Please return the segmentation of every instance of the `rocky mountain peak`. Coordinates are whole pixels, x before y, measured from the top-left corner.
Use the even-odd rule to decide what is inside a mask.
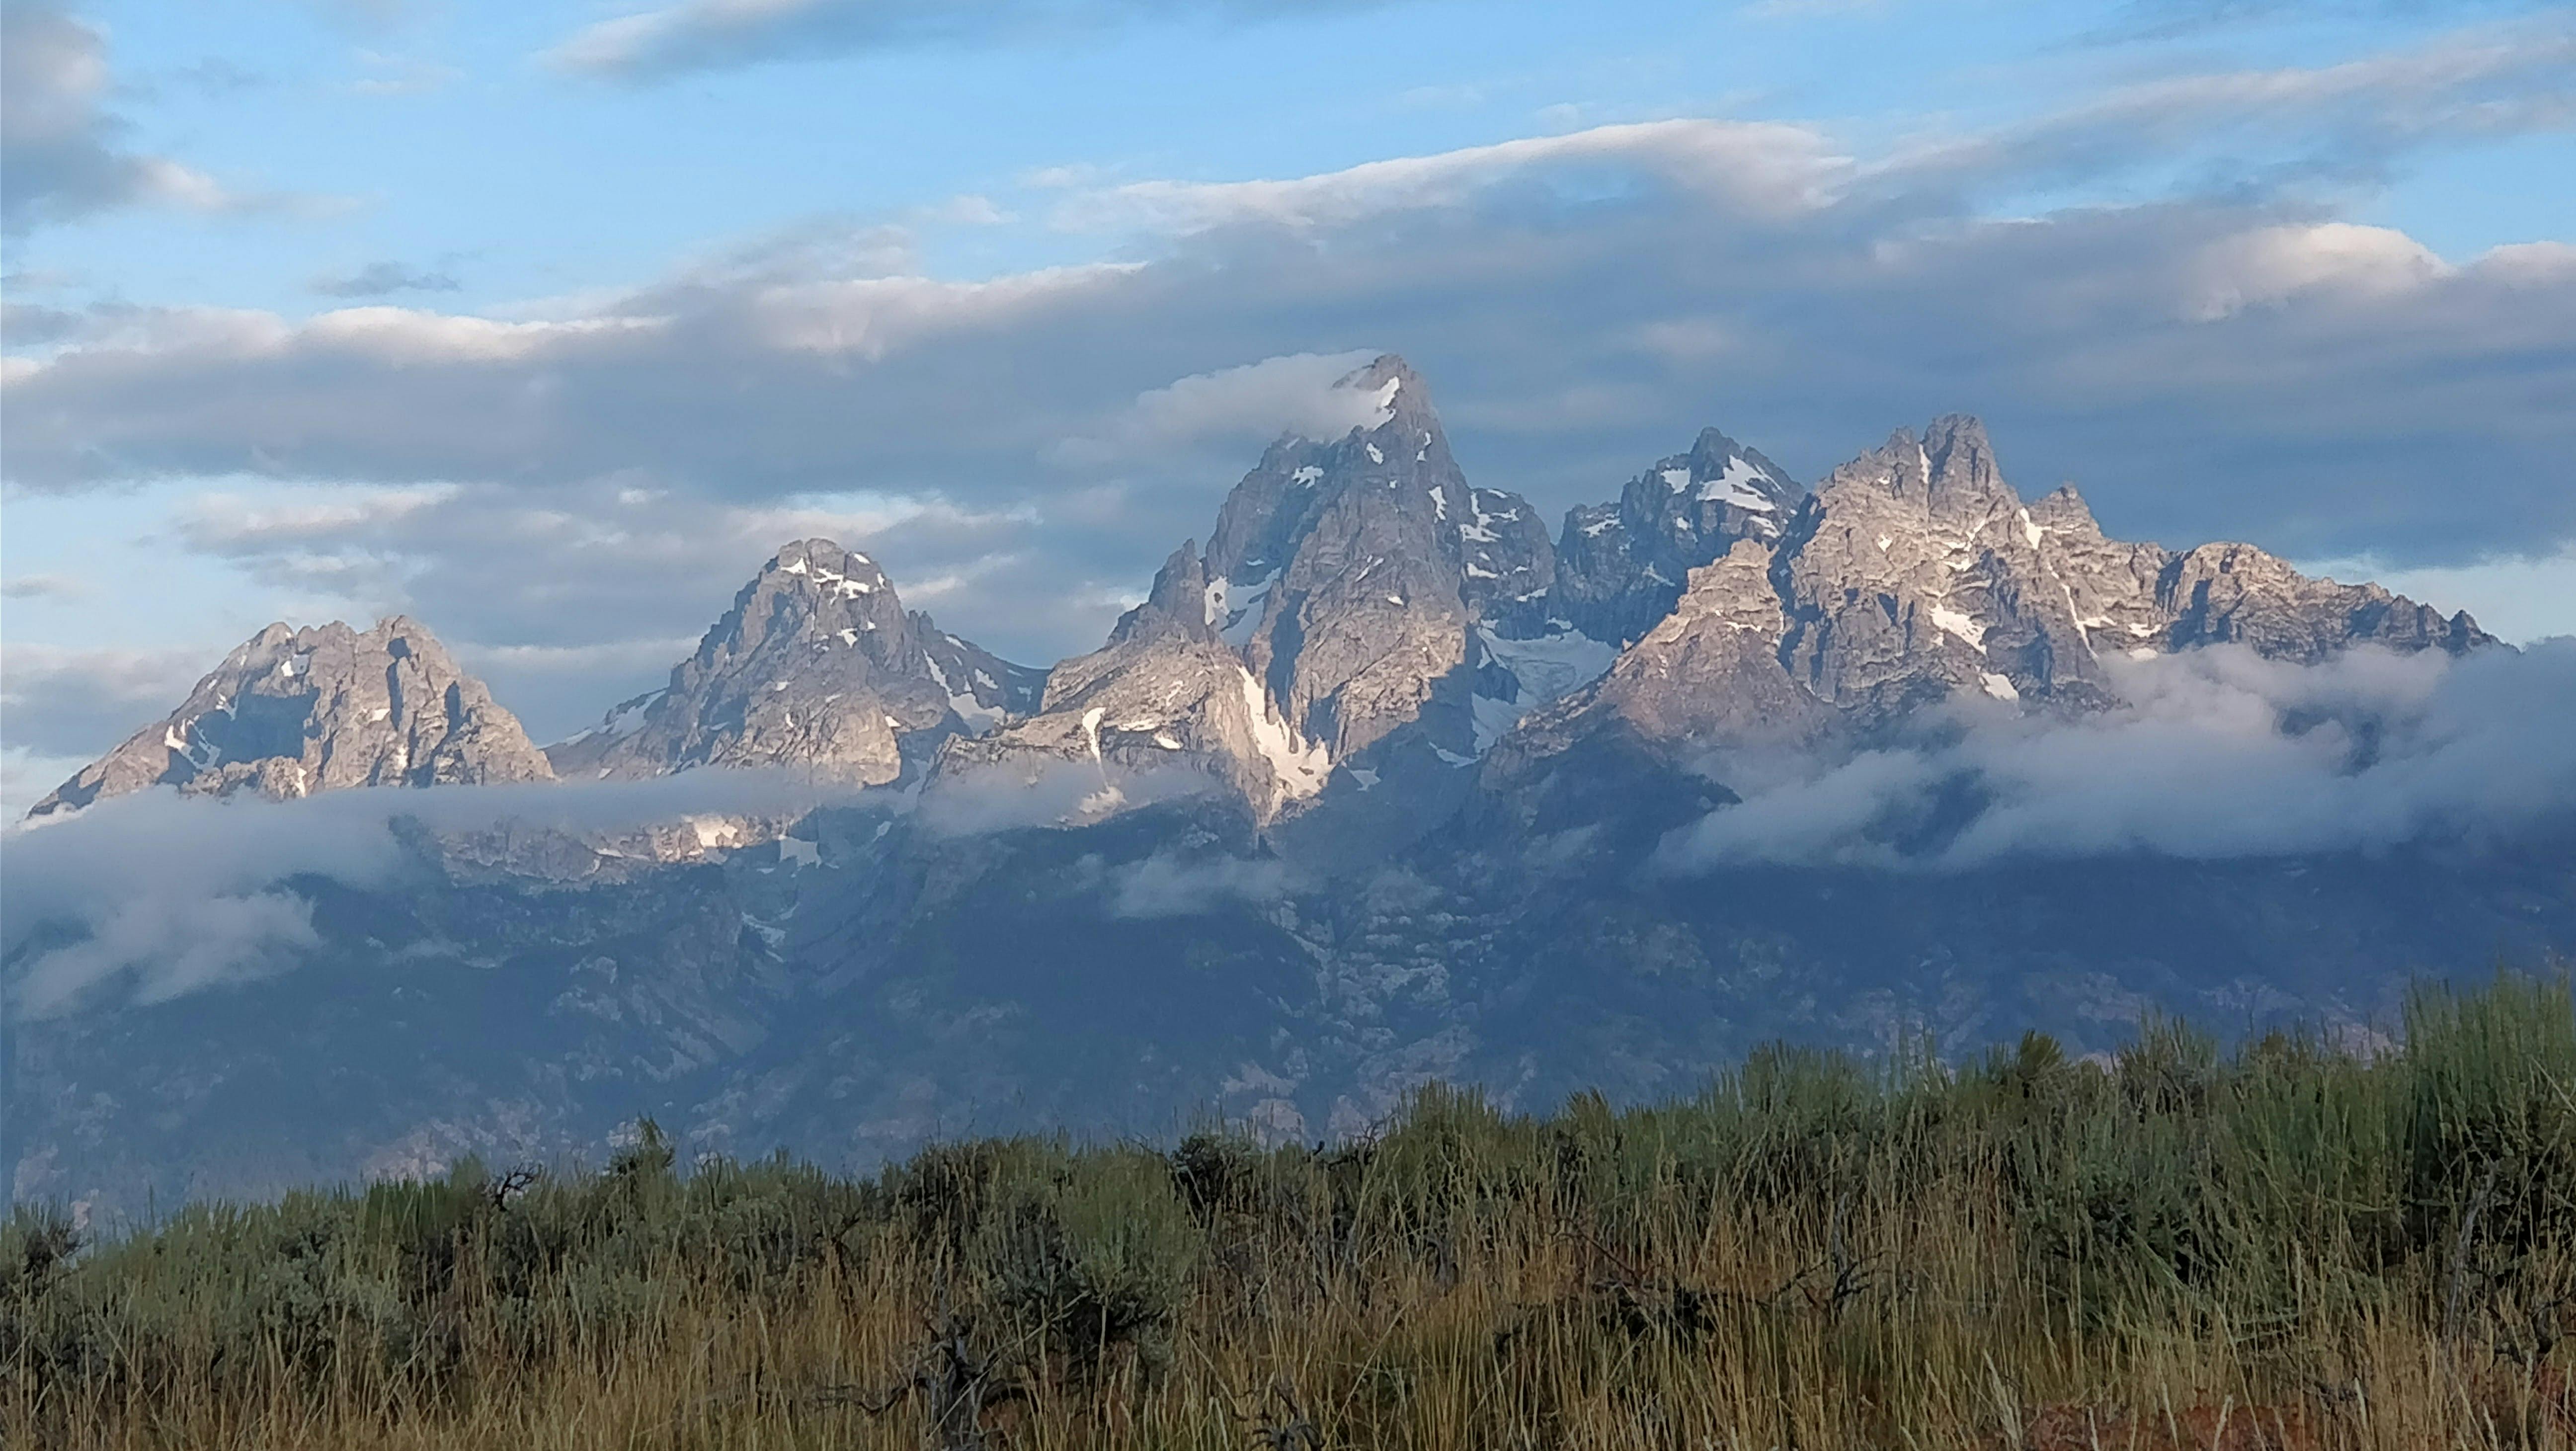
[[[1291,433],[1277,439],[1225,499],[1205,556],[1210,576],[1246,588],[1280,569],[1323,512],[1355,483],[1366,480],[1388,490],[1384,503],[1438,515],[1464,498],[1462,481],[1446,491],[1455,496],[1433,504],[1427,490],[1450,484],[1458,473],[1425,383],[1398,356],[1386,355],[1335,382],[1333,390],[1351,396],[1363,419],[1338,438],[1318,440]]]
[[[2031,504],[2029,511],[2033,523],[2045,532],[2065,536],[2098,539],[2104,537],[2098,522],[2075,485],[2069,481]]]
[[[1091,758],[1104,768],[1190,766],[1229,781],[1260,820],[1320,791],[1333,768],[1414,727],[1463,760],[1474,736],[1467,706],[1470,600],[1508,586],[1519,596],[1542,596],[1551,573],[1544,533],[1518,496],[1468,487],[1451,454],[1425,383],[1402,359],[1388,354],[1336,381],[1360,420],[1335,439],[1283,434],[1225,497],[1204,555],[1189,541],[1163,562],[1146,601],[1120,618],[1103,649],[1056,666],[1040,713],[990,740],[954,747],[947,759],[964,766]]]
[[[1222,781],[1257,820],[1267,821],[1291,802],[1320,792],[1332,767],[1326,752],[1289,728],[1268,692],[1218,630],[1228,613],[1222,580],[1211,580],[1194,540],[1185,542],[1161,567],[1146,601],[1121,616],[1102,649],[1058,663],[1046,676],[1043,697],[1032,714],[988,735],[950,740],[940,756],[941,781],[966,779],[998,771],[1035,783],[1051,769],[1067,765],[1099,773],[1099,790],[1079,808],[1087,814],[1115,810],[1125,799],[1110,771],[1194,770]]]
[[[1436,425],[1441,421],[1432,410],[1432,393],[1420,374],[1395,353],[1380,353],[1363,369],[1346,374],[1331,386],[1364,394],[1375,394],[1382,418],[1368,427],[1369,433],[1403,423]]]
[[[2249,544],[2211,543],[2168,559],[2155,581],[2153,597],[2161,626],[2158,643],[2167,649],[2226,643],[2246,644],[2267,657],[2313,664],[2359,642],[2402,651],[2436,648],[2455,654],[2496,643],[2464,610],[2449,616],[2373,584],[2350,585],[2305,576],[2281,559]]]
[[[2002,508],[2019,509],[2019,501],[2005,483],[1983,424],[1973,416],[1953,413],[1934,420],[1920,436],[1905,427],[1893,431],[1887,442],[1840,467],[1818,485],[1818,494],[1872,490],[1944,519],[1974,520]]]
[[[558,771],[573,777],[634,778],[706,766],[792,767],[868,785],[890,782],[927,761],[945,735],[993,728],[1012,712],[1035,703],[1035,675],[939,629],[926,614],[906,613],[893,583],[869,556],[820,538],[791,541],[767,561],[659,692],[621,704],[598,727],[548,749]]]
[[[301,629],[274,622],[231,651],[165,720],[140,731],[38,803],[29,814],[40,817],[161,784],[188,794],[221,796],[248,789],[276,799],[360,786],[469,784],[549,779],[553,774],[514,716],[495,702],[481,681],[463,671],[431,632],[410,618],[395,614],[362,633],[341,622]]]
[[[1722,557],[1740,539],[1776,543],[1805,492],[1778,464],[1713,427],[1702,430],[1688,452],[1661,459],[1627,483],[1615,504],[1580,506],[1568,514],[1558,546],[1554,611],[1590,636],[1617,643],[1634,640],[1671,612],[1690,572]]]
[[[1990,501],[2000,493],[2008,493],[1983,423],[1974,416],[1953,413],[1934,420],[1926,430],[1923,445],[1928,471],[1928,485],[1936,508],[1950,500]]]
[[[1450,451],[1425,384],[1400,358],[1388,355],[1343,378],[1334,386],[1366,395],[1373,403],[1364,423],[1332,441],[1285,437],[1238,483],[1221,508],[1205,559],[1215,626],[1277,700],[1297,733],[1330,744],[1336,759],[1366,748],[1421,713],[1433,681],[1464,661],[1466,631],[1460,527],[1472,514],[1471,492]],[[1463,712],[1455,724],[1458,747],[1468,740]]]
[[[1206,566],[1193,539],[1185,541],[1158,570],[1146,601],[1121,616],[1111,631],[1111,644],[1169,635],[1202,642],[1215,641],[1223,613],[1223,590],[1211,586]]]
[[[2183,554],[2106,537],[2076,488],[2065,485],[2025,508],[2004,478],[1991,443],[1977,420],[1957,415],[1937,420],[1919,437],[1906,430],[1833,472],[1799,508],[1775,550],[1750,537],[1690,575],[1688,589],[1594,686],[1535,716],[1500,751],[1498,775],[1524,781],[1546,773],[1537,763],[1600,737],[1624,751],[1655,741],[1671,757],[1832,737],[1865,742],[1923,707],[1958,695],[2016,709],[2091,710],[2114,700],[2112,662],[2212,644],[2242,644],[2269,658],[2311,662],[2356,645],[2462,651],[2491,641],[2466,615],[2448,617],[2377,588],[2310,579],[2268,553],[2243,544],[2210,544]]]

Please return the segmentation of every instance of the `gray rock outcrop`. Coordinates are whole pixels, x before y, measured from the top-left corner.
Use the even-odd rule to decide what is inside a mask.
[[[1262,821],[1322,789],[1331,771],[1327,752],[1289,728],[1267,691],[1216,631],[1214,594],[1193,540],[1167,559],[1146,602],[1121,617],[1104,649],[1060,663],[1049,674],[1040,711],[985,738],[954,740],[941,758],[941,784],[995,768],[1016,771],[1030,783],[1051,766],[1086,763],[1100,772],[1099,792],[1085,807],[1096,814],[1124,804],[1109,768],[1124,772],[1190,769],[1217,778]]]
[[[463,671],[426,627],[396,615],[361,633],[340,622],[300,629],[274,623],[228,654],[165,720],[146,727],[37,803],[29,815],[37,818],[163,784],[190,795],[222,796],[248,789],[277,800],[350,787],[476,784],[551,779],[553,772],[513,715],[494,701],[484,683]]]
[[[1636,640],[1672,612],[1690,571],[1718,560],[1742,538],[1775,545],[1805,492],[1778,464],[1715,429],[1704,429],[1689,452],[1662,459],[1630,481],[1615,502],[1577,507],[1568,514],[1558,546],[1553,612],[1590,637],[1621,644]]]
[[[927,763],[943,738],[986,731],[1032,706],[1041,676],[939,629],[927,614],[906,613],[892,583],[869,557],[820,538],[792,542],[766,563],[661,690],[620,704],[596,727],[547,749],[556,770],[568,779],[631,779],[708,766],[794,768],[834,781],[863,785],[886,784]]]
[[[1518,495],[1470,488],[1452,457],[1422,379],[1388,355],[1334,385],[1357,396],[1366,419],[1337,439],[1279,438],[1224,500],[1204,554],[1190,541],[1164,563],[1147,602],[1121,619],[1104,649],[1054,668],[1040,713],[986,740],[950,748],[944,769],[1084,759],[1106,766],[1189,766],[1224,780],[1263,822],[1317,795],[1342,766],[1373,782],[1379,757],[1406,747],[1472,760],[1475,627],[1481,609],[1542,603],[1553,576],[1552,553],[1534,512]]]
[[[1964,694],[2020,709],[2089,710],[2113,704],[2116,664],[2203,645],[2239,643],[2268,658],[2309,664],[2358,645],[2458,652],[2494,642],[2465,613],[2447,616],[2376,587],[2311,579],[2249,544],[2211,544],[2183,553],[2108,538],[2071,485],[2026,507],[2004,479],[1982,424],[1956,415],[1934,421],[1920,438],[1906,431],[1831,473],[1797,509],[1773,546],[1759,529],[1739,536],[1722,559],[1692,571],[1674,606],[1594,684],[1530,719],[1497,755],[1490,779],[1509,784],[1595,739],[1677,760],[1710,751],[1867,741],[1901,725],[1919,709]]]
[[[1402,727],[1422,721],[1444,747],[1464,752],[1471,743],[1463,681],[1450,679],[1466,661],[1469,620],[1459,528],[1474,515],[1471,491],[1452,456],[1423,382],[1400,358],[1383,357],[1336,385],[1374,397],[1377,421],[1333,441],[1282,439],[1228,498],[1211,541],[1206,564],[1248,667],[1262,680],[1300,736],[1323,744],[1337,761],[1355,757]]]

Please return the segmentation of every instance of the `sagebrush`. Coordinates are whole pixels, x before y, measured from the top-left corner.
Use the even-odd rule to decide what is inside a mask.
[[[1688,1101],[1622,1109],[1587,1095],[1542,1118],[1501,1112],[1480,1096],[1428,1086],[1378,1135],[1338,1146],[1266,1145],[1217,1129],[1161,1149],[1016,1137],[939,1145],[869,1178],[787,1161],[681,1165],[653,1125],[598,1173],[502,1173],[468,1162],[441,1180],[185,1209],[152,1229],[85,1246],[61,1213],[21,1206],[0,1239],[0,1440],[52,1447],[1330,1447],[2576,1447],[2564,1336],[2576,1323],[2576,1017],[2566,981],[2506,978],[2473,993],[2418,993],[2393,1046],[2364,1054],[2315,1035],[2274,1034],[2230,1051],[2180,1023],[2152,1022],[2112,1061],[2075,1061],[2038,1034],[1962,1067],[1772,1048]]]

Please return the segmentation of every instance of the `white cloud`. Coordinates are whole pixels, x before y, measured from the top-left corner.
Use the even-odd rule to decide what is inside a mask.
[[[87,938],[35,958],[16,984],[17,1009],[39,1019],[60,1012],[94,984],[130,972],[133,976],[133,1002],[153,1004],[202,988],[272,975],[292,967],[301,953],[319,945],[310,902],[287,891],[211,894],[183,900],[159,894],[143,895],[119,903],[93,925]]]
[[[1554,168],[1601,162],[1642,169],[1757,217],[1793,214],[1826,206],[1854,166],[1811,129],[1780,124],[1683,119],[1595,127],[1554,136],[1527,138],[1429,155],[1369,162],[1331,173],[1293,179],[1200,183],[1154,180],[1127,183],[1071,197],[1054,213],[1056,225],[1073,230],[1137,229],[1185,234],[1250,222],[1303,230],[1341,226],[1390,212],[1457,207],[1516,177],[1542,176]]]
[[[472,833],[503,824],[527,831],[619,832],[707,813],[780,816],[861,799],[858,793],[820,787],[797,773],[699,770],[653,781],[339,791],[287,803],[244,796],[209,802],[159,790],[114,798],[65,816],[0,830],[0,956],[16,968],[4,989],[28,1015],[43,1016],[72,1010],[112,990],[143,1003],[290,970],[315,943],[310,903],[295,879],[313,876],[360,888],[384,884],[412,858],[405,831],[413,824],[438,833]],[[28,945],[54,933],[71,940],[31,951]]]
[[[2550,641],[2522,653],[2492,649],[2460,660],[2432,651],[2402,656],[2366,647],[2313,667],[2265,661],[2238,646],[2218,647],[2142,662],[2110,662],[2123,704],[2103,714],[2062,720],[1966,706],[1952,714],[1948,736],[1832,760],[1710,764],[1743,798],[1671,836],[1660,857],[1670,870],[1689,871],[1747,862],[1838,863],[1938,871],[1976,869],[2007,858],[2151,854],[2202,859],[2374,850],[2421,839],[2487,841],[2576,823],[2576,739],[2562,725],[2576,710],[2576,641]]]
[[[317,278],[312,288],[323,295],[348,298],[383,296],[402,291],[454,292],[461,289],[461,283],[446,273],[421,271],[393,261],[376,261],[345,275]]]
[[[1296,876],[1285,862],[1268,859],[1250,860],[1220,856],[1197,861],[1165,852],[1115,868],[1109,875],[1109,912],[1119,918],[1151,919],[1205,914],[1244,904],[1259,904],[1279,900],[1296,887]]]
[[[1963,195],[2025,188],[2082,154],[2111,167],[2155,151],[2121,138],[2134,96],[1966,147],[1857,161],[1821,129],[1686,122],[1610,127],[1276,181],[1212,184],[1060,178],[1067,217],[1129,231],[1127,261],[965,280],[921,276],[903,230],[830,218],[681,268],[656,285],[483,317],[424,308],[354,307],[302,320],[243,310],[116,308],[70,314],[41,354],[10,358],[0,469],[17,489],[86,490],[168,477],[242,477],[236,511],[285,510],[303,485],[454,492],[404,514],[264,527],[184,519],[172,537],[265,577],[329,588],[358,609],[407,608],[465,647],[602,647],[694,633],[783,539],[821,532],[881,554],[910,603],[936,600],[943,624],[1032,663],[1088,647],[1174,543],[1205,532],[1223,488],[1352,350],[1397,349],[1424,371],[1472,479],[1529,493],[1545,511],[1610,495],[1644,463],[1717,423],[1813,478],[1902,420],[1967,408],[1990,416],[2014,477],[2035,489],[2074,476],[2116,533],[2182,545],[2235,536],[2308,559],[2372,554],[2393,569],[2549,550],[2576,536],[2576,494],[2543,486],[2575,451],[2576,269],[2563,242],[2502,249],[2451,267],[2414,242],[2257,189],[1989,221]],[[2386,157],[2418,125],[2452,137],[2482,97],[2530,124],[2532,73],[2463,43],[2444,65],[2390,64],[2171,91],[2163,124],[2242,140],[2239,92],[2332,94],[2317,133],[2282,146]],[[612,679],[599,675],[518,683],[530,720],[588,720]],[[2294,132],[2297,106],[2263,102],[2263,126]]]
[[[647,79],[780,59],[864,52],[930,43],[1007,43],[1043,38],[1056,41],[1178,11],[1192,11],[1224,23],[1355,8],[1383,0],[1194,0],[943,0],[935,5],[889,4],[879,0],[681,0],[590,24],[547,51],[543,59],[564,70],[625,79]]]
[[[2370,299],[2414,289],[2453,275],[2455,269],[2415,239],[2393,229],[2336,222],[2261,228],[2205,246],[2190,269],[2188,315],[2201,320],[2222,318],[2250,306],[2276,304],[2311,290],[2333,290]]]
[[[2431,142],[2561,131],[2576,121],[2576,97],[2565,81],[2576,60],[2576,25],[2561,17],[2508,26],[2465,29],[2418,44],[2327,66],[2189,73],[2113,88],[2092,102],[1969,137],[1922,139],[1872,171],[1919,182],[1948,174],[1969,186],[2097,179],[2142,162],[2168,167],[2197,159],[2218,164],[2237,184],[2263,180],[2263,172],[2349,176],[2383,170],[2394,155]]]
[[[1283,432],[1330,440],[1376,420],[1375,396],[1333,387],[1335,381],[1366,363],[1373,354],[1366,348],[1326,355],[1296,354],[1187,377],[1143,393],[1098,436],[1069,439],[1054,450],[1059,456],[1079,462],[1113,464],[1138,454],[1221,441],[1239,450],[1255,450]]]
[[[335,542],[396,523],[426,508],[454,498],[459,491],[454,484],[372,490],[308,484],[273,488],[256,497],[236,492],[211,492],[187,499],[176,522],[180,537],[197,550],[214,553],[234,552],[249,547],[272,550]]]
[[[118,124],[101,106],[111,86],[105,38],[98,30],[55,5],[35,0],[15,0],[0,12],[0,226],[13,233],[126,205],[159,204],[200,211],[222,211],[245,203],[209,177],[171,159],[122,150],[113,143]]]
[[[2542,286],[2565,283],[2576,276],[2576,244],[2556,240],[2496,246],[2482,254],[2475,264],[2481,272],[2503,283]]]
[[[989,226],[1002,225],[1017,220],[1016,216],[1002,208],[989,197],[980,194],[965,193],[952,196],[938,203],[917,209],[910,214],[917,220],[927,223],[964,226]]]

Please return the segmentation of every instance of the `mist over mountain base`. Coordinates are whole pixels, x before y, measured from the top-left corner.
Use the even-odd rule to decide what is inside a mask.
[[[1482,1085],[1504,1106],[1542,1111],[1587,1088],[1623,1101],[1688,1093],[1768,1040],[1953,1057],[2036,1027],[2085,1052],[2126,1041],[2146,1015],[2179,1013],[2226,1033],[2297,1021],[2347,1025],[2360,1042],[2389,1027],[2409,983],[2542,965],[2576,934],[2576,828],[2515,841],[2199,861],[2149,854],[2006,860],[1960,872],[1751,864],[1683,875],[1657,866],[1672,821],[1625,811],[1552,834],[1503,836],[1468,812],[1404,850],[1362,859],[1314,812],[1309,831],[1262,832],[1232,804],[1202,794],[1078,826],[1023,826],[956,834],[895,803],[821,808],[776,840],[581,885],[439,861],[421,837],[392,874],[365,886],[306,871],[275,887],[310,907],[311,939],[293,966],[148,1003],[122,978],[51,1016],[14,1023],[6,1087],[13,1192],[108,1219],[203,1196],[270,1196],[300,1184],[433,1174],[470,1153],[496,1163],[598,1161],[623,1123],[652,1114],[688,1154],[788,1151],[859,1169],[936,1140],[1030,1129],[1166,1135],[1216,1115],[1273,1141],[1364,1135],[1425,1080]]]

